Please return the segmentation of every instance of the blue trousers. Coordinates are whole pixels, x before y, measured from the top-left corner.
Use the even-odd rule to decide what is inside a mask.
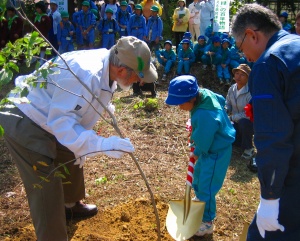
[[[115,43],[115,35],[114,33],[108,34],[104,34],[106,33],[102,34],[102,47],[108,49],[110,49]]]
[[[119,32],[120,37],[127,36],[128,36],[127,29],[121,29]],[[122,31],[123,30],[125,31]]]
[[[245,63],[246,62],[244,58],[240,58],[239,60],[231,60],[229,64],[231,68],[236,68],[241,64]]]
[[[61,41],[61,45],[59,47],[59,53],[62,54],[67,52],[74,51],[74,46],[72,40],[70,40],[62,39]]]
[[[248,149],[253,147],[252,140],[254,132],[253,128],[253,124],[249,119],[243,118],[239,120],[238,123],[234,122],[233,127],[234,127],[236,131],[236,135],[235,144],[242,147],[244,149]]]
[[[219,64],[216,66],[217,70],[217,74],[218,78],[222,78],[224,77],[226,79],[230,79],[231,76],[230,76],[228,64],[224,69],[221,65],[222,64]]]
[[[173,66],[174,66],[174,62],[172,60],[168,60],[165,62],[160,58],[159,57],[157,58],[159,63],[164,66],[164,74],[168,74]]]
[[[213,56],[210,58],[211,57],[205,54],[203,55],[202,55],[201,59],[203,64],[205,65],[212,64],[217,65],[221,63],[222,57],[220,56]]]
[[[209,222],[213,220],[216,216],[216,195],[222,187],[226,174],[230,162],[232,151],[232,145],[225,149],[216,153],[205,155],[200,156],[197,161],[194,170],[194,177],[192,186],[193,186],[196,196],[200,201],[204,201],[206,203],[203,218],[203,222]]]
[[[185,74],[189,74],[190,72],[190,67],[192,63],[193,62],[191,62],[188,60],[179,60],[177,68],[177,73],[178,75]]]

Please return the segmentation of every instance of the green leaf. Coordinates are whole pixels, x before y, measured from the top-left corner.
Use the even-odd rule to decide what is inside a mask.
[[[5,64],[7,60],[4,54],[1,53],[0,56],[0,64],[1,66]]]
[[[41,176],[39,176],[40,178],[41,179],[46,182],[50,182],[50,180],[45,177]]]
[[[41,65],[40,61],[36,61],[35,68],[35,70],[38,70]]]
[[[54,174],[55,177],[59,177],[63,179],[64,179],[67,177],[59,171],[56,171]]]
[[[62,182],[63,185],[69,184],[73,184],[69,181],[65,182]]]
[[[34,189],[35,188],[42,189],[42,185],[38,184],[33,184]]]
[[[68,169],[65,164],[59,163],[59,167],[63,167],[64,168],[64,172],[69,175],[70,175],[70,173]]]
[[[3,68],[0,72],[0,87],[1,85],[5,85],[7,84],[11,81],[13,77],[13,73],[12,71],[8,69],[8,70],[5,68]]]
[[[2,126],[0,124],[0,136],[1,138],[4,134],[4,130]]]
[[[26,87],[20,92],[20,96],[23,97],[27,97],[27,96],[29,93],[29,91],[27,87]]]
[[[19,72],[19,68],[14,62],[10,61],[8,64],[9,68],[13,69],[17,72]]]
[[[48,73],[47,69],[42,69],[41,72],[43,78],[46,79],[47,79]]]

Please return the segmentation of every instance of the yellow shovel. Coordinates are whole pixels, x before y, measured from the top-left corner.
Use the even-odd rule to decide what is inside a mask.
[[[183,241],[193,236],[198,230],[200,226],[202,221],[205,203],[200,201],[192,201],[190,196],[195,160],[192,156],[190,159],[187,176],[185,195],[184,200],[171,200],[169,203],[169,208],[166,219],[166,226],[169,233],[176,241]],[[193,153],[193,147],[192,150]]]

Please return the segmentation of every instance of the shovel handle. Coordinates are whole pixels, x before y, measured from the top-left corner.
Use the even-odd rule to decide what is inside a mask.
[[[193,147],[191,147],[190,157],[188,166],[187,177],[186,183],[188,186],[192,186],[193,179],[194,167],[196,161],[194,157],[192,157],[193,152],[195,148]]]

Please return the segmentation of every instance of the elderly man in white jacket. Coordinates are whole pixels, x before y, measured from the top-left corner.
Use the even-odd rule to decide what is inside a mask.
[[[4,137],[18,169],[25,187],[30,208],[30,211],[38,241],[50,240],[61,241],[67,241],[66,214],[72,217],[83,217],[95,215],[98,208],[94,205],[81,203],[81,200],[85,198],[85,192],[82,166],[86,157],[93,157],[102,153],[113,158],[120,158],[127,152],[133,152],[134,148],[129,139],[113,136],[106,138],[98,135],[92,129],[99,117],[95,110],[102,114],[104,107],[96,100],[99,99],[103,105],[109,107],[112,96],[118,85],[123,88],[129,88],[134,82],[154,82],[157,78],[156,68],[150,63],[150,51],[146,43],[134,37],[130,36],[121,38],[110,50],[102,49],[70,52],[63,55],[64,60],[80,80],[84,83],[85,87],[66,68],[66,63],[58,57],[54,62],[57,66],[54,71],[60,70],[59,74],[49,74],[45,80],[42,76],[37,79],[39,87],[41,82],[47,83],[47,88],[29,87],[28,102],[14,100],[15,108],[8,108],[0,111],[0,123],[4,128]],[[54,177],[54,170],[60,163],[65,164],[71,174],[63,180],[59,177]],[[21,76],[16,79],[16,85],[22,88],[28,85],[25,77],[33,78],[35,73],[27,76]],[[41,182],[40,176],[48,178],[49,182]],[[69,185],[62,185],[62,183],[69,181]],[[9,110],[10,115],[2,113]],[[33,188],[39,184],[42,188]],[[57,169],[64,173],[64,168]],[[47,62],[41,68],[46,66],[51,62]]]
[[[214,8],[213,1],[209,0],[203,0],[194,6],[199,10],[200,10],[200,35],[204,35],[205,37],[205,31],[207,27],[211,24],[210,19],[212,19],[214,16]]]

